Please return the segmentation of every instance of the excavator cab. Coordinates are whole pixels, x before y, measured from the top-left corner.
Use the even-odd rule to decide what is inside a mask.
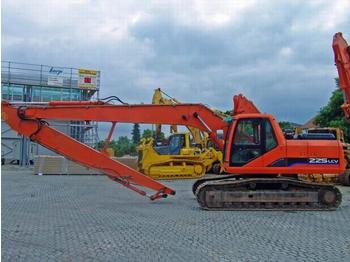
[[[236,167],[245,165],[255,159],[261,156],[265,153],[271,150],[277,146],[277,140],[269,119],[261,118],[243,118],[238,120],[233,133],[233,142],[231,145],[230,166]]]
[[[185,134],[179,133],[178,133],[170,136],[168,140],[167,145],[155,146],[154,148],[157,153],[161,155],[180,155],[182,148],[186,146],[186,139]]]
[[[297,174],[311,174],[328,172],[331,174],[339,174],[345,167],[345,161],[343,153],[342,144],[335,140],[310,139],[304,140],[297,139],[290,140],[286,139],[277,121],[272,115],[266,114],[242,114],[234,117],[230,129],[226,134],[224,163],[226,172],[236,174],[251,174],[260,176],[266,174],[281,174],[289,176]]]
[[[168,139],[165,142],[164,140],[162,145],[155,146],[153,147],[156,152],[160,155],[170,155],[174,156],[177,155],[192,155],[199,154],[200,152],[200,147],[193,146],[191,143],[190,132],[185,132],[187,133],[177,133],[170,135]]]

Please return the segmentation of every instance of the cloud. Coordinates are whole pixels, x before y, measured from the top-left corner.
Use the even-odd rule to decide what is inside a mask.
[[[3,1],[2,12],[2,60],[91,68],[101,70],[101,97],[114,94],[131,103],[150,102],[153,89],[160,87],[183,102],[200,102],[224,110],[232,109],[232,95],[241,92],[254,101],[261,111],[274,114],[278,119],[302,123],[316,114],[320,107],[326,103],[335,86],[333,78],[337,76],[333,61],[331,46],[332,37],[335,32],[343,31],[346,37],[350,39],[349,25],[350,19],[345,13],[349,8],[349,1],[206,1],[95,1],[89,0],[63,1]],[[126,128],[122,128],[122,134],[129,132]]]
[[[279,52],[280,55],[284,57],[290,57],[293,53],[293,49],[289,47],[282,47]]]

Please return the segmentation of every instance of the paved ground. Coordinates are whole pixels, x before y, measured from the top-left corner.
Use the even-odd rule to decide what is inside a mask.
[[[178,191],[176,196],[156,202],[151,202],[102,176],[35,176],[26,170],[9,171],[2,169],[2,261],[350,261],[350,188],[342,188],[345,198],[340,210],[332,212],[212,212],[200,210],[191,192],[192,181],[165,182]]]

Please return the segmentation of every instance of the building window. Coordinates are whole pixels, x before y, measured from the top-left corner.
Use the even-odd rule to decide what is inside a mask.
[[[41,87],[37,86],[33,86],[32,89],[32,101],[35,102],[40,102],[41,100]]]
[[[61,99],[61,90],[60,88],[56,88],[44,87],[46,88],[42,88],[42,100],[43,102],[54,101],[60,101]]]
[[[52,101],[59,101],[63,100],[61,98],[61,88],[52,88]]]
[[[80,90],[72,89],[72,93],[71,100],[74,101],[80,101],[81,99],[81,92]]]
[[[70,101],[71,99],[71,90],[66,88],[62,88],[62,97],[61,97],[63,101]]]
[[[12,100],[15,101],[23,101],[24,98],[23,91],[24,86],[22,85],[10,85],[10,89],[12,94]]]
[[[7,100],[11,100],[10,97],[10,90],[8,84],[2,84],[2,99]]]

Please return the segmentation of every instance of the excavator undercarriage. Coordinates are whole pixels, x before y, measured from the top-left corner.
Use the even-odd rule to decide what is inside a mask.
[[[198,202],[203,209],[210,210],[335,210],[340,204],[342,199],[340,191],[335,186],[301,181],[296,179],[286,178],[267,177],[263,178],[243,178],[242,176],[234,175],[224,179],[220,178],[204,179],[199,180],[193,185],[193,190]]]

